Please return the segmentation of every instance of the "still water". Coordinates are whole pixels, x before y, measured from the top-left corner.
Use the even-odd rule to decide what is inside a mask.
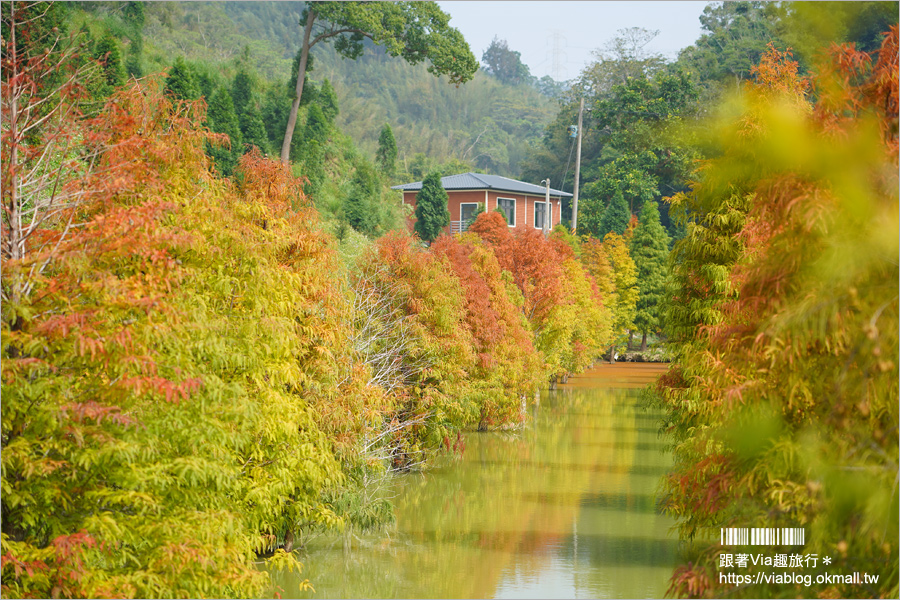
[[[670,461],[657,434],[659,414],[641,408],[637,392],[665,369],[664,364],[601,365],[552,392],[544,392],[527,426],[516,433],[467,434],[462,455],[440,456],[426,472],[392,477],[397,526],[382,534],[312,540],[300,556],[305,566],[302,575],[274,573],[282,597],[363,598],[662,598],[676,560],[676,543],[669,530],[673,522],[656,510],[656,488]],[[297,582],[308,577],[316,593],[301,591]]]

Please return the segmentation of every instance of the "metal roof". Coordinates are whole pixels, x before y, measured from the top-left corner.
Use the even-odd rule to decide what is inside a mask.
[[[461,174],[448,176],[441,178],[442,185],[446,191],[471,190],[482,190],[486,189],[500,191],[541,196],[545,195],[545,187],[495,175],[479,174],[470,172]],[[422,189],[422,181],[394,186],[390,189],[405,191],[417,191]],[[572,197],[572,194],[551,188],[550,195],[556,197]]]

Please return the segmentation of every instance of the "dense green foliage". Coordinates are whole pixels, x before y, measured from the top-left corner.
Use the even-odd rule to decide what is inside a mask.
[[[599,223],[593,228],[589,227],[591,223],[589,219],[586,227],[589,231],[594,230],[598,237],[602,237],[611,232],[621,236],[625,233],[631,219],[631,214],[626,201],[622,192],[617,189],[612,195],[609,201],[609,205],[602,211]]]
[[[376,154],[376,162],[381,172],[389,179],[393,178],[396,168],[396,164],[398,153],[396,142],[391,128],[389,124],[385,124],[379,135],[378,144],[378,148]]]
[[[227,89],[219,87],[208,101],[207,123],[211,131],[226,135],[226,139],[217,144],[210,145],[208,151],[214,162],[219,173],[225,176],[230,176],[233,172],[240,157],[243,153],[243,142],[240,126],[231,95]]]
[[[441,234],[443,229],[450,225],[450,215],[448,207],[448,195],[442,185],[440,172],[433,171],[426,176],[422,182],[422,187],[416,196],[415,219],[415,231],[421,239],[427,242],[433,241]]]
[[[366,163],[361,163],[356,169],[351,185],[351,190],[344,204],[345,217],[350,226],[360,233],[371,236],[376,236],[379,232],[380,219],[379,214],[381,207],[381,188],[377,174],[372,166]]]
[[[189,101],[198,99],[200,96],[200,92],[192,72],[187,66],[182,58],[178,57],[175,61],[171,68],[168,72],[166,80],[166,93],[176,100],[185,100]]]
[[[642,333],[642,341],[641,350],[646,350],[647,333],[660,333],[663,324],[662,317],[666,304],[666,299],[669,247],[669,236],[660,223],[658,210],[655,201],[645,203],[630,241],[630,254],[636,266],[639,291],[634,322],[636,330]]]

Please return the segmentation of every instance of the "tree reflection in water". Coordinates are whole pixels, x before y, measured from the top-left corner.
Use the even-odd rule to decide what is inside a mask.
[[[361,537],[348,551],[338,539],[316,541],[301,559],[307,567],[299,579],[309,578],[317,593],[300,593],[297,574],[274,574],[283,596],[398,598],[403,597],[663,597],[676,557],[676,541],[667,534],[673,521],[657,512],[655,491],[670,461],[657,434],[659,414],[641,408],[637,392],[665,369],[663,365],[603,365],[544,395],[525,429],[514,433],[469,433],[463,456],[442,456],[428,472],[395,476],[397,526],[386,533]]]

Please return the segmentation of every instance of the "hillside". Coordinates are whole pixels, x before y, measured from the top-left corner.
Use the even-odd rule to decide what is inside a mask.
[[[379,47],[368,45],[359,60],[342,60],[328,44],[313,48],[314,65],[308,79],[318,85],[329,78],[337,94],[340,110],[336,123],[370,159],[374,157],[379,132],[386,123],[392,126],[398,147],[400,176],[412,175],[451,161],[460,168],[472,168],[517,178],[520,163],[529,144],[536,143],[557,110],[556,104],[530,85],[506,85],[480,71],[473,81],[457,87],[427,73],[425,64],[413,65],[386,55]],[[144,73],[157,72],[172,65],[178,57],[205,67],[212,77],[231,80],[238,64],[250,65],[261,83],[289,88],[292,60],[299,48],[300,29],[299,23],[303,2],[160,2],[143,4],[142,65]],[[117,36],[126,48],[132,44],[122,23],[125,4],[91,2],[78,5]]]

